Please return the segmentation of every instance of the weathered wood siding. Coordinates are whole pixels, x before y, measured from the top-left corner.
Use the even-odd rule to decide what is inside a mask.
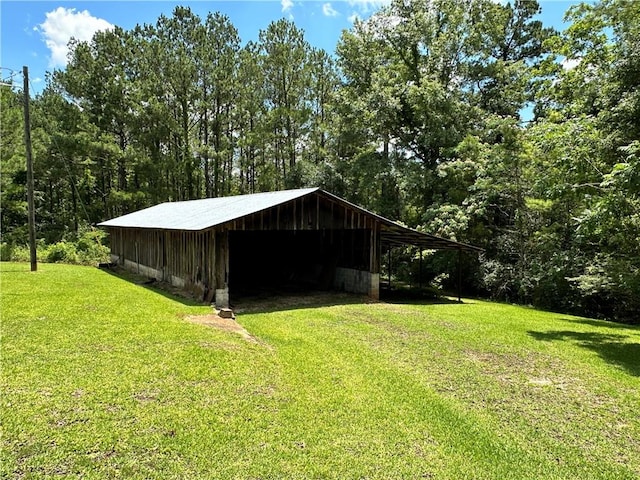
[[[224,288],[219,286],[225,282],[228,247],[226,243],[226,233],[221,229],[211,229],[199,232],[174,231],[143,229],[109,228],[112,255],[117,256],[122,265],[127,261],[136,265],[143,265],[156,271],[157,279],[204,292],[209,289]]]

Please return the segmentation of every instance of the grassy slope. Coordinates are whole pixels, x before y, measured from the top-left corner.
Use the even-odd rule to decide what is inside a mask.
[[[184,303],[92,268],[43,264],[35,274],[22,264],[0,264],[2,312],[2,457],[0,476],[14,478],[80,477],[85,478],[421,478],[637,478],[640,474],[640,329],[523,308],[480,302],[432,305],[354,304],[241,315],[238,320],[260,342],[251,344],[238,335],[183,321],[184,314],[208,313],[208,308]]]

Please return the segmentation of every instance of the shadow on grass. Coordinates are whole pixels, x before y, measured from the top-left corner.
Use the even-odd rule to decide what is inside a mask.
[[[528,333],[537,340],[544,341],[569,341],[574,343],[581,347],[588,349],[596,353],[606,362],[619,367],[626,371],[630,374],[636,376],[640,376],[640,343],[631,343],[625,340],[629,338],[629,335],[612,334],[608,334],[593,332],[578,332],[565,330],[563,331],[555,331],[543,332],[529,331]]]
[[[440,295],[431,290],[425,289],[422,290],[418,289],[380,289],[380,300],[387,303],[398,304],[424,305],[431,304],[460,304],[465,302],[459,302],[452,298],[448,298]]]
[[[132,273],[118,267],[112,267],[108,268],[100,268],[101,271],[127,282],[137,285],[173,301],[175,301],[187,306],[203,306],[207,304],[195,298],[188,296],[187,292],[172,286],[167,283],[150,280],[146,277]]]
[[[630,329],[636,329],[640,334],[640,325],[635,324],[621,323],[607,320],[585,319],[578,319],[560,318],[559,320],[570,323],[587,325],[600,328],[623,329],[629,330]]]

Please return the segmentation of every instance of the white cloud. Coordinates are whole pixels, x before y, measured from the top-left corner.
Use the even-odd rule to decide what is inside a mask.
[[[358,8],[362,13],[368,13],[377,10],[382,7],[390,4],[392,0],[348,0],[348,3],[350,6]]]
[[[386,6],[391,5],[391,0],[347,0],[348,5],[352,8],[352,14],[347,17],[348,21],[353,24],[357,20],[363,20],[368,18],[377,11]]]
[[[324,3],[322,7],[323,14],[330,17],[339,15],[339,13],[332,7],[331,3]]]
[[[282,12],[288,12],[292,8],[294,4],[292,0],[281,0]]]
[[[66,66],[69,52],[68,43],[71,37],[81,41],[90,41],[94,34],[98,31],[109,30],[115,27],[104,19],[94,17],[86,10],[78,12],[73,8],[66,9],[59,6],[56,10],[46,13],[46,20],[36,28],[44,38],[45,42],[51,53],[49,67]]]
[[[565,71],[569,71],[577,67],[581,60],[582,59],[566,58],[561,62],[562,67]]]

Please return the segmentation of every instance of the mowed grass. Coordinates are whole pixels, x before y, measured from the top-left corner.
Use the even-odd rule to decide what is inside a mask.
[[[198,478],[243,479],[298,478],[571,479],[623,479],[640,477],[640,329],[518,307],[469,300],[462,304],[407,305],[378,303],[358,303],[240,314],[237,320],[256,340],[186,321],[184,316],[210,313],[210,309],[175,298],[93,268],[44,264],[33,274],[26,264],[0,264],[2,323],[1,358],[2,451],[1,478],[114,478],[139,479]]]

